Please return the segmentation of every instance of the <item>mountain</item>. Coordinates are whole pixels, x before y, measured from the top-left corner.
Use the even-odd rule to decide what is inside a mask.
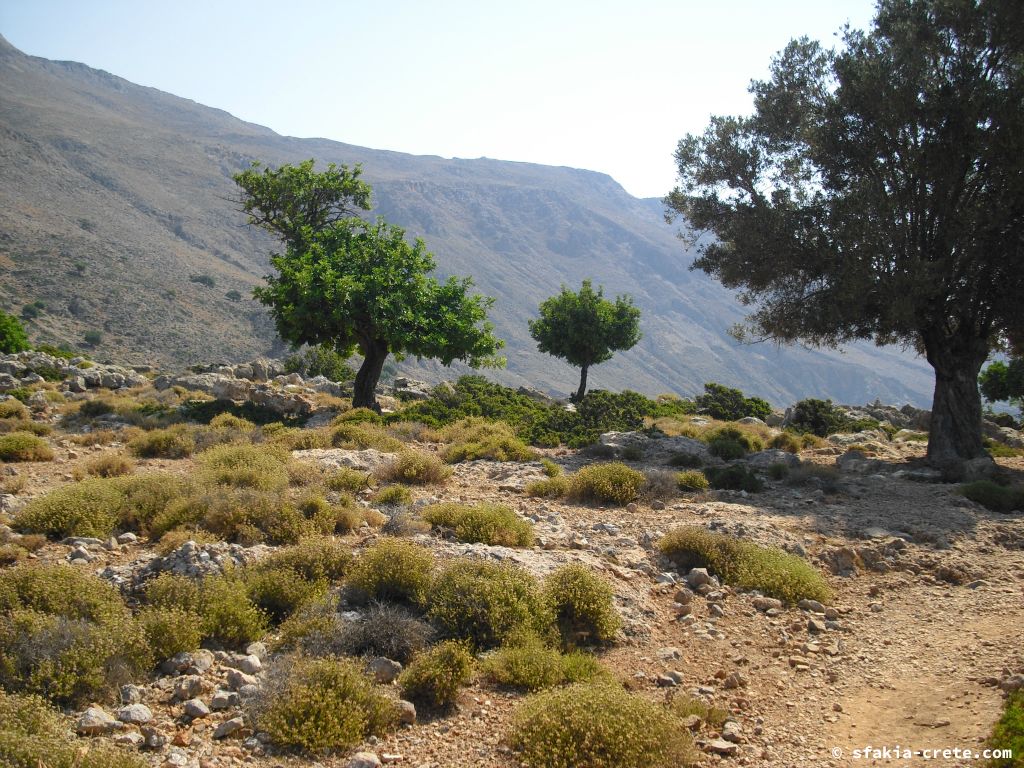
[[[847,402],[885,401],[928,404],[932,387],[931,370],[918,358],[896,349],[854,344],[843,352],[737,344],[726,333],[744,314],[734,295],[701,273],[688,271],[693,257],[663,219],[660,202],[630,197],[610,176],[590,171],[484,159],[447,159],[375,150],[327,140],[286,137],[214,109],[72,62],[60,62],[24,55],[0,36],[0,307],[17,313],[25,304],[43,304],[28,326],[33,340],[81,344],[86,331],[101,332],[96,356],[179,365],[212,360],[236,361],[283,351],[264,308],[247,297],[267,271],[272,239],[246,225],[231,176],[255,160],[271,165],[316,158],[318,163],[361,164],[374,190],[375,212],[422,238],[435,254],[441,275],[472,275],[480,291],[497,298],[492,317],[507,346],[508,370],[492,374],[503,382],[562,392],[575,390],[578,370],[536,351],[526,324],[544,298],[589,276],[609,294],[629,293],[641,309],[644,338],[638,346],[591,370],[591,387],[693,394],[708,380],[732,385],[781,405],[809,395]],[[405,360],[401,370],[438,376],[440,367]]]

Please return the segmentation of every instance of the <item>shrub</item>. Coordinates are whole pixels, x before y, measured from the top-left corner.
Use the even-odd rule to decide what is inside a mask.
[[[408,487],[399,484],[388,486],[379,490],[371,496],[370,501],[375,504],[383,506],[400,506],[409,504],[412,500],[412,493]]]
[[[347,467],[339,467],[328,474],[324,481],[327,488],[336,491],[346,491],[354,493],[370,487],[371,474]]]
[[[584,565],[571,564],[560,567],[546,578],[542,593],[548,611],[553,616],[564,646],[571,647],[581,644],[603,644],[612,642],[622,623],[615,609],[612,589],[604,580]]]
[[[472,506],[454,503],[441,503],[425,507],[421,513],[424,520],[437,528],[450,529],[459,541],[516,547],[532,546],[534,539],[532,525],[518,516],[511,508],[503,505],[483,503]]]
[[[506,639],[522,633],[548,634],[551,623],[551,617],[544,604],[534,578],[523,569],[513,565],[474,560],[460,560],[449,562],[436,577],[430,591],[429,618],[444,632],[453,637],[466,640],[479,648],[487,648],[499,645]]]
[[[800,433],[808,433],[824,438],[831,434],[842,431],[848,426],[849,420],[844,413],[835,407],[831,400],[824,400],[809,398],[797,402],[793,407],[787,426],[791,430]]]
[[[676,478],[678,473],[660,470],[654,470],[645,473],[645,480],[640,494],[641,498],[647,501],[670,499],[679,496],[679,488]]]
[[[702,458],[697,454],[681,453],[675,453],[668,459],[667,464],[670,466],[682,468],[699,468],[703,466],[704,462]]]
[[[763,442],[759,437],[733,427],[722,427],[712,431],[705,436],[711,454],[727,461],[741,458],[749,452],[763,449]]]
[[[710,727],[720,730],[729,715],[727,710],[708,704],[697,698],[683,695],[673,697],[669,703],[669,708],[676,717],[683,720],[690,716],[695,715]]]
[[[269,735],[272,742],[280,746],[315,751],[345,749],[357,745],[370,735],[381,735],[397,723],[397,713],[394,703],[376,688],[371,680],[350,660],[299,657],[286,660],[271,668],[266,689],[256,700],[249,713],[256,726]]]
[[[643,484],[645,479],[643,474],[617,462],[591,465],[583,468],[569,477],[568,497],[576,501],[625,505],[636,497]]]
[[[90,346],[98,346],[102,341],[102,333],[96,330],[89,330],[83,333],[83,339],[86,344]]]
[[[308,631],[304,631],[298,645],[304,652],[316,655],[382,656],[405,664],[417,654],[428,647],[434,635],[432,628],[424,621],[402,606],[383,603],[372,603],[356,618],[343,618],[329,605],[324,613],[328,621],[313,624]]]
[[[526,765],[541,768],[672,768],[692,762],[692,745],[679,723],[666,709],[638,696],[630,695],[617,684],[578,684],[532,695],[522,704],[513,719],[509,740]]]
[[[7,768],[126,768],[145,768],[147,764],[142,757],[112,745],[94,742],[83,750],[79,741],[71,737],[72,723],[40,697],[0,691],[0,763]]]
[[[762,547],[750,542],[711,532],[699,527],[683,527],[674,530],[661,539],[658,545],[662,554],[671,559],[682,573],[696,567],[706,567],[724,581],[740,589],[758,590],[767,595],[792,603],[806,598],[827,602],[831,597],[831,591],[822,576],[802,558],[774,548]]]
[[[790,469],[785,479],[786,484],[792,486],[798,486],[813,485],[830,494],[839,491],[841,474],[837,466],[827,466],[810,463],[805,463],[797,467]]]
[[[366,549],[356,561],[350,573],[347,584],[360,596],[370,600],[405,603],[415,606],[423,606],[426,601],[433,565],[433,557],[427,548],[406,541],[385,539]]]
[[[26,433],[40,437],[46,436],[52,433],[52,427],[48,424],[29,420],[7,419],[0,419],[0,434],[15,433]]]
[[[154,517],[150,525],[150,537],[158,539],[171,530],[184,527],[201,528],[224,540],[250,545],[258,543],[291,544],[306,536],[330,527],[337,523],[337,511],[329,505],[319,510],[323,516],[319,520],[309,519],[294,505],[277,494],[242,488],[218,488],[205,492],[199,492],[171,503],[161,512]]]
[[[990,749],[1006,751],[1013,756],[1006,758],[993,759],[990,764],[991,768],[1022,768],[1024,764],[1024,690],[1010,694],[1006,700],[1004,710],[985,746]]]
[[[390,436],[383,427],[369,421],[361,421],[350,419],[343,419],[348,414],[343,414],[332,424],[331,437],[331,443],[334,447],[352,450],[374,449],[386,453],[396,453],[402,450],[404,446],[400,441]]]
[[[200,479],[206,483],[237,488],[249,488],[266,491],[280,491],[289,485],[289,478],[285,467],[290,457],[286,451],[272,446],[234,445],[229,444],[210,448],[197,456]]]
[[[553,461],[547,458],[541,458],[540,463],[544,472],[550,479],[562,475],[562,467]]]
[[[320,581],[333,582],[344,576],[352,562],[352,551],[343,544],[329,537],[312,537],[302,540],[297,544],[281,548],[258,562],[253,567],[271,570],[288,569],[311,581]]]
[[[507,644],[484,660],[482,667],[485,674],[491,681],[499,685],[534,691],[566,683],[583,682],[606,676],[606,672],[592,655],[578,652],[563,655],[536,638],[530,637],[518,642]]]
[[[87,476],[107,478],[131,474],[135,469],[135,464],[130,458],[119,452],[110,451],[87,458],[74,472],[75,479],[80,480]]]
[[[682,472],[676,474],[676,482],[679,488],[688,491],[702,491],[707,490],[710,486],[709,482],[704,472],[693,470]]]
[[[42,534],[57,538],[71,536],[108,537],[113,531],[119,519],[119,511],[125,502],[125,495],[114,481],[95,479],[59,487],[43,496],[33,499],[15,515],[14,527],[21,532]]]
[[[119,527],[148,533],[152,521],[159,515],[164,512],[171,503],[180,498],[188,496],[194,489],[191,481],[187,478],[165,473],[152,473],[121,478],[110,483],[123,494],[124,501],[119,511]]]
[[[763,481],[750,469],[742,465],[732,465],[724,467],[708,467],[703,471],[711,487],[715,489],[743,491],[750,493],[760,492],[764,486]]]
[[[206,577],[202,585],[199,602],[203,637],[232,648],[240,648],[262,637],[268,629],[267,615],[253,604],[248,595],[246,584],[231,573]]]
[[[767,402],[759,398],[747,398],[740,390],[724,386],[710,381],[704,385],[705,392],[695,398],[695,404],[700,411],[706,413],[712,418],[723,421],[735,421],[749,416],[765,420],[771,416],[771,407]]]
[[[23,432],[15,432],[10,434],[0,435],[0,461],[7,462],[34,462],[51,461],[54,457],[54,452],[47,442],[39,437]]]
[[[767,472],[768,476],[771,480],[778,481],[786,479],[790,473],[790,467],[785,463],[778,462],[770,464],[767,468]]]
[[[533,481],[525,486],[524,491],[527,495],[533,497],[558,498],[567,495],[569,488],[569,480],[561,475],[543,480]]]
[[[1024,488],[1007,487],[988,480],[980,480],[961,485],[957,490],[959,494],[991,510],[999,512],[1010,512],[1016,510],[1024,509]]]
[[[128,447],[135,455],[141,458],[157,458],[178,459],[190,456],[195,449],[195,442],[193,429],[185,425],[176,425],[163,429],[157,429],[141,434],[130,441]]]
[[[23,327],[16,317],[0,310],[0,354],[10,354],[27,350],[30,348],[27,335]]]
[[[416,703],[436,708],[446,707],[454,702],[459,688],[469,682],[473,668],[473,658],[466,646],[461,643],[453,641],[445,641],[415,658],[409,666],[399,677],[398,683],[404,697]]]
[[[245,568],[238,574],[245,586],[245,590],[250,601],[276,625],[295,612],[300,607],[323,597],[327,591],[329,583],[325,580],[314,580],[308,579],[298,572],[287,567],[271,567],[264,565],[260,567]]]
[[[136,617],[144,632],[147,644],[157,662],[170,658],[181,652],[189,652],[198,648],[202,638],[199,615],[193,611],[175,607],[158,607],[152,606],[141,609]]]
[[[451,468],[445,466],[437,456],[423,452],[405,449],[401,451],[397,456],[378,468],[374,474],[377,479],[383,482],[397,482],[416,485],[441,484],[452,474]]]
[[[512,461],[530,461],[537,457],[535,452],[519,439],[511,427],[503,422],[488,421],[478,417],[471,417],[458,422],[444,429],[441,434],[442,440],[449,444],[444,453],[444,460],[449,463],[487,459],[501,462]]]
[[[344,357],[330,346],[323,345],[309,347],[301,354],[293,354],[284,360],[284,366],[286,373],[297,372],[308,377],[323,376],[332,381],[338,382],[351,381],[355,378],[355,372]]]
[[[0,401],[0,419],[7,419],[26,420],[30,418],[30,411],[22,402],[14,398],[9,398],[4,400]]]
[[[173,610],[192,610],[199,605],[200,593],[199,585],[193,580],[185,576],[164,572],[147,581],[143,589],[143,593],[147,603],[155,608]]]

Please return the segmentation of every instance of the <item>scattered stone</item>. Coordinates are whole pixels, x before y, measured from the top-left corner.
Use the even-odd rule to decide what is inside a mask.
[[[736,744],[742,742],[742,730],[741,726],[738,722],[729,720],[723,724],[721,735],[723,740]]]
[[[227,683],[231,689],[237,691],[246,685],[259,686],[258,678],[254,676],[235,669],[230,669],[227,673]]]
[[[747,680],[740,672],[732,672],[725,677],[723,681],[723,688],[727,690],[734,690],[747,685]]]
[[[803,599],[798,602],[798,607],[803,610],[815,613],[824,613],[825,609],[824,605],[818,601],[809,599]]]
[[[752,602],[753,607],[757,610],[762,612],[766,612],[773,609],[781,610],[783,605],[780,599],[766,597],[756,597]]]
[[[822,633],[827,630],[826,623],[814,618],[810,618],[807,623],[807,631],[814,633]]]
[[[207,717],[211,714],[211,710],[200,698],[194,698],[185,702],[184,708],[185,714],[194,719]]]
[[[214,710],[224,710],[238,705],[239,699],[239,694],[235,692],[231,692],[223,690],[217,690],[212,697],[210,704],[210,708]]]
[[[358,752],[353,755],[345,765],[345,768],[380,768],[383,764],[376,754],[369,752]]]
[[[181,678],[175,683],[174,690],[174,697],[179,700],[183,701],[194,698],[203,692],[205,686],[202,678],[197,675],[188,675]]]
[[[123,727],[121,723],[100,707],[88,707],[79,718],[76,724],[76,731],[79,735],[94,736],[110,733]]]
[[[117,718],[121,722],[140,725],[149,722],[153,717],[153,713],[151,709],[145,705],[140,703],[134,703],[118,709]]]
[[[397,702],[398,716],[399,724],[411,725],[415,725],[417,716],[415,705],[411,702],[406,700],[400,700]]]
[[[687,584],[692,588],[696,588],[700,586],[708,584],[710,582],[710,578],[706,568],[694,568],[687,574],[686,579]]]
[[[396,661],[383,657],[374,657],[367,662],[366,667],[368,672],[375,678],[376,682],[383,684],[390,684],[398,677],[403,668],[402,664]]]
[[[738,751],[738,745],[722,739],[716,739],[709,742],[705,745],[705,750],[714,754],[718,754],[724,756],[734,756]]]
[[[236,717],[219,724],[214,731],[213,738],[218,739],[224,738],[236,733],[244,727],[244,719],[241,717]]]
[[[141,727],[141,733],[144,739],[144,746],[149,749],[156,750],[162,749],[168,741],[167,736],[158,729],[149,725]]]
[[[121,702],[125,705],[139,703],[142,698],[142,689],[135,685],[127,684],[121,686],[119,693]]]
[[[145,738],[139,731],[129,730],[114,736],[113,743],[123,746],[135,748],[141,747],[145,743]]]

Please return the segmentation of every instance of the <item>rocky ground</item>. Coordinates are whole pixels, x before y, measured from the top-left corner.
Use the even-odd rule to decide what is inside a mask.
[[[613,586],[624,625],[622,641],[600,657],[633,690],[657,700],[684,691],[727,709],[733,716],[720,733],[699,728],[700,765],[795,766],[913,765],[981,765],[981,760],[856,756],[857,749],[980,749],[1001,709],[1004,690],[1024,683],[1024,515],[991,513],[921,470],[922,442],[880,444],[876,461],[844,460],[837,481],[796,486],[772,481],[764,493],[715,492],[666,501],[638,502],[623,508],[599,508],[526,497],[523,485],[543,476],[539,463],[505,464],[483,461],[460,464],[445,487],[415,490],[417,504],[432,500],[499,501],[534,522],[539,546],[525,550],[462,544],[422,535],[442,558],[472,555],[512,560],[541,576],[563,563],[580,561],[603,573]],[[167,662],[155,677],[122,690],[122,710],[109,705],[80,713],[82,731],[140,747],[155,766],[293,766],[313,764],[306,758],[274,755],[242,720],[238,699],[255,689],[272,654],[259,642],[240,653],[201,651]],[[830,604],[786,607],[672,570],[652,545],[668,529],[693,523],[806,555],[826,573],[836,596]],[[502,741],[520,697],[479,681],[464,690],[454,714],[421,720],[360,748],[365,760],[418,768],[520,765]],[[113,543],[87,540],[48,544],[32,556],[44,561],[68,561],[121,584],[156,566],[209,571],[226,559],[249,560],[262,556],[268,548],[231,545],[185,546],[154,566],[155,552],[128,535]],[[79,447],[57,432],[50,439],[57,453],[54,462],[3,466],[0,471],[26,478],[20,494],[1,498],[8,513],[28,499],[74,477],[74,468],[94,453],[116,446]],[[804,463],[834,465],[845,450],[832,446],[803,453]],[[645,453],[637,469],[663,469],[658,445],[633,436]],[[191,471],[191,460],[141,460],[139,470]],[[570,471],[594,459],[572,451],[550,450],[545,453]],[[314,764],[336,768],[360,765],[351,754],[325,757]],[[366,527],[346,539],[358,550],[382,534]],[[329,451],[317,458],[356,464],[373,456]],[[1009,473],[1024,474],[1023,459],[999,460]]]

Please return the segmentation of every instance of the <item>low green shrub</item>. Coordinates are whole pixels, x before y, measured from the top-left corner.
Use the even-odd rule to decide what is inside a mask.
[[[681,468],[701,468],[704,464],[704,460],[698,454],[684,453],[675,453],[668,459],[667,464],[674,467]]]
[[[681,572],[686,572],[695,567],[704,567],[727,583],[741,589],[758,590],[768,595],[793,604],[805,598],[826,602],[831,599],[831,591],[821,574],[802,557],[709,531],[704,528],[689,526],[674,529],[658,542],[659,550],[674,563]]]
[[[442,484],[452,475],[452,469],[447,467],[436,455],[414,450],[407,449],[401,451],[397,456],[381,466],[374,474],[377,479],[383,482],[395,482],[416,485]]]
[[[163,607],[149,606],[140,610],[136,617],[143,630],[148,645],[157,663],[170,658],[181,652],[189,652],[199,648],[202,637],[200,626],[200,617],[196,612],[178,607]]]
[[[406,486],[399,484],[395,484],[382,488],[373,494],[370,499],[372,503],[383,506],[402,506],[412,503],[412,494],[410,489]]]
[[[519,462],[531,461],[536,458],[536,453],[517,437],[513,429],[508,424],[498,421],[490,421],[477,417],[472,417],[460,421],[445,428],[441,434],[442,440],[449,444],[444,451],[444,460],[449,463],[454,463],[484,459],[502,462],[512,461]]]
[[[159,458],[176,459],[190,457],[195,449],[194,428],[180,424],[169,427],[145,432],[132,439],[128,444],[129,450],[139,458]],[[88,401],[95,403],[100,401]]]
[[[645,481],[644,474],[617,462],[590,465],[582,468],[568,478],[569,484],[568,497],[575,501],[617,505],[622,506],[636,498]]]
[[[676,476],[676,483],[680,489],[688,491],[703,491],[709,488],[710,484],[703,471],[691,470],[689,471],[679,472]]]
[[[336,491],[345,491],[356,493],[370,486],[371,473],[361,471],[346,467],[339,467],[328,474],[325,478],[324,483],[328,489]]]
[[[22,421],[27,420],[31,418],[31,412],[23,403],[14,398],[10,398],[0,401],[0,419],[12,419]]]
[[[788,464],[780,462],[771,463],[767,468],[767,474],[770,479],[776,481],[784,480],[790,475],[790,468]]]
[[[797,402],[793,407],[786,427],[798,433],[809,433],[821,438],[849,429],[850,420],[844,413],[834,406],[831,400],[825,400],[809,398]]]
[[[542,598],[535,579],[526,570],[511,564],[472,560],[456,560],[448,563],[436,577],[430,590],[428,616],[446,635],[468,641],[478,648],[490,648],[501,644],[510,637],[531,632],[544,636],[549,635],[552,620]]]
[[[541,458],[540,463],[545,474],[550,478],[559,477],[563,471],[561,466],[548,458]]]
[[[144,599],[148,605],[158,609],[190,611],[195,609],[199,605],[200,593],[200,588],[196,581],[182,575],[165,572],[159,574],[146,582],[143,588]]]
[[[705,435],[709,452],[713,455],[727,461],[743,458],[748,452],[763,450],[764,444],[760,437],[731,426],[726,426],[713,430]]]
[[[111,534],[118,523],[121,509],[127,500],[117,482],[104,479],[93,479],[59,487],[40,497],[33,499],[14,516],[14,527],[21,532],[42,534],[51,537],[83,536],[105,538]]]
[[[541,692],[528,697],[516,712],[510,730],[509,741],[525,765],[535,768],[677,768],[694,762],[692,742],[678,720],[665,708],[638,696],[630,695],[619,685],[608,683],[589,684],[583,683]]]
[[[485,658],[481,666],[483,673],[488,680],[497,685],[523,690],[534,691],[559,685],[565,680],[561,653],[537,640],[533,639],[525,642],[505,645]]]
[[[240,648],[261,638],[269,629],[268,616],[250,601],[246,584],[231,572],[206,578],[201,587],[199,604],[201,619],[201,629],[204,639],[209,639],[230,648]]]
[[[464,644],[454,641],[445,641],[414,658],[411,664],[399,677],[398,684],[404,697],[416,703],[434,708],[442,708],[450,705],[455,701],[459,687],[467,684],[471,678],[474,664],[473,657]]]
[[[80,741],[72,737],[72,721],[53,708],[41,697],[0,691],[0,765],[11,768],[146,768],[147,762],[140,756],[117,746],[101,743],[91,743],[87,749],[83,749]]]
[[[281,566],[273,567],[261,563],[259,566],[241,569],[238,575],[244,584],[246,593],[250,601],[275,625],[286,619],[302,606],[323,598],[328,591],[329,583],[321,579],[307,579],[300,573],[290,568]]]
[[[217,485],[238,488],[250,488],[263,491],[281,491],[289,485],[289,478],[286,467],[290,457],[287,451],[274,446],[239,445],[227,444],[213,447],[197,455],[198,474],[200,481],[210,485]]]
[[[563,476],[555,476],[543,480],[539,480],[528,483],[524,489],[525,494],[532,497],[553,498],[559,498],[564,496],[568,493],[570,484],[568,479]]]
[[[727,710],[709,704],[700,699],[685,695],[673,696],[669,703],[669,708],[676,717],[682,720],[694,715],[699,717],[701,721],[712,728],[720,730],[726,721],[729,715]]]
[[[985,746],[990,749],[1008,753],[1012,757],[993,758],[989,764],[990,768],[1024,768],[1024,689],[1008,695],[1002,714]]]
[[[1010,512],[1016,510],[1024,509],[1024,488],[1004,486],[989,480],[980,480],[958,486],[957,493],[993,511],[1002,512]]]
[[[421,607],[426,603],[434,561],[429,550],[417,544],[399,539],[383,539],[365,550],[356,560],[348,576],[347,584],[359,596],[366,600],[403,603]]]
[[[695,397],[695,405],[700,412],[705,413],[712,418],[723,421],[736,421],[747,416],[757,418],[763,421],[769,418],[771,414],[771,405],[761,398],[747,397],[738,389],[730,388],[714,382],[704,383],[704,393]]]
[[[40,437],[24,432],[13,432],[8,434],[0,435],[0,462],[38,462],[51,461],[54,457],[54,452],[47,442]]]
[[[570,648],[580,645],[612,643],[621,625],[621,620],[614,606],[614,594],[608,583],[589,568],[580,564],[571,564],[559,567],[545,579],[542,594],[547,609],[554,618],[564,646]]]
[[[483,503],[471,506],[457,503],[440,503],[425,507],[421,513],[422,518],[436,528],[451,530],[457,540],[469,543],[480,543],[513,547],[529,547],[534,543],[533,527],[530,523],[522,519],[508,506],[490,503]]]
[[[764,487],[764,483],[752,470],[740,464],[723,467],[707,467],[703,471],[712,489],[744,491],[754,493],[762,491]]]
[[[294,545],[283,547],[254,564],[253,568],[273,570],[286,569],[293,571],[309,581],[318,581],[333,582],[342,578],[352,563],[353,557],[349,547],[329,537],[309,537]]]
[[[332,423],[331,440],[332,447],[354,450],[374,449],[386,453],[398,453],[405,447],[402,442],[390,436],[383,427],[370,421],[354,420],[349,414],[354,412],[349,412],[340,416]]]
[[[131,474],[135,469],[135,464],[128,456],[116,451],[109,451],[87,458],[74,472],[75,479],[80,480],[90,476],[104,478],[116,477]]]
[[[297,748],[313,752],[347,749],[360,743],[369,736],[381,736],[397,724],[397,710],[393,701],[380,691],[352,660],[294,657],[279,663],[270,669],[264,691],[255,700],[247,715],[260,731],[267,733],[274,744],[288,748]]]
[[[994,458],[1014,458],[1024,456],[1024,449],[1010,446],[1004,443],[989,439],[985,439],[984,445],[989,454]],[[904,437],[904,440],[916,439],[916,436],[912,437]],[[927,441],[927,435],[924,440]]]
[[[307,536],[333,532],[341,511],[331,505],[312,502],[304,511],[278,493],[245,488],[224,487],[197,493],[170,503],[167,508],[155,516],[150,525],[150,536],[158,539],[169,531],[183,527],[200,528],[223,540],[249,545],[260,543],[277,544],[292,544]]]

